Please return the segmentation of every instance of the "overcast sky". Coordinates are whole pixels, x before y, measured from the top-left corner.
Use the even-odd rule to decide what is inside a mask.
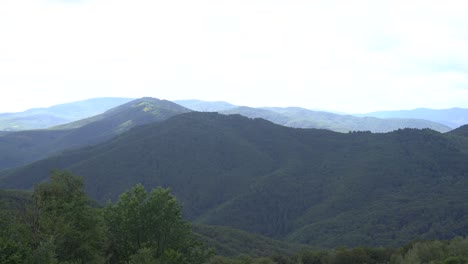
[[[181,99],[223,100],[236,104],[252,106],[298,106],[314,109],[323,109],[353,113],[395,109],[468,107],[468,5],[466,1],[430,0],[355,1],[309,0],[304,1],[284,0],[180,1],[58,0],[52,1],[0,0],[0,112],[9,112],[102,96],[135,97],[149,96],[168,100]]]

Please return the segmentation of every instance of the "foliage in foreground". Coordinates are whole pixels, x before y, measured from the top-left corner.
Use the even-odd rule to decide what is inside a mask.
[[[54,172],[51,176],[51,180],[37,185],[32,195],[28,197],[24,193],[0,192],[0,234],[0,264],[27,263],[35,264],[50,263],[54,264],[89,263],[114,263],[143,264],[147,263],[170,264],[330,264],[360,263],[375,264],[381,263],[396,264],[430,263],[435,264],[468,264],[468,238],[456,237],[448,241],[416,241],[399,248],[372,248],[364,247],[321,250],[304,249],[296,253],[283,251],[265,253],[262,257],[253,257],[246,255],[231,257],[218,256],[210,257],[212,252],[195,239],[189,224],[182,220],[180,205],[167,189],[157,188],[148,193],[140,183],[120,196],[116,203],[110,203],[104,208],[95,208],[84,192],[82,179],[65,172]],[[265,242],[271,248],[271,241],[260,240],[253,243],[262,247]],[[224,239],[224,246],[237,245],[230,242],[227,235]],[[247,237],[241,234],[238,240]],[[248,235],[249,240],[256,237]],[[210,234],[205,230],[204,235]]]
[[[0,221],[0,263],[103,263],[164,263],[193,264],[204,263],[212,253],[195,239],[188,223],[183,221],[181,215],[181,207],[169,190],[159,188],[147,193],[141,184],[121,195],[115,204],[109,203],[105,209],[93,208],[90,200],[84,192],[82,179],[65,172],[56,171],[52,173],[50,181],[38,184],[35,188],[32,198],[24,203],[17,203],[13,209],[11,205],[2,206]]]

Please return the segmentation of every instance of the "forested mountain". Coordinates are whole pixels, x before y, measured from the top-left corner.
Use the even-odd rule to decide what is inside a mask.
[[[214,249],[216,254],[226,256],[237,256],[242,254],[257,257],[279,254],[287,256],[300,251],[311,247],[306,245],[294,244],[276,240],[270,238],[223,226],[192,225],[192,229],[197,237],[208,246]],[[22,209],[32,205],[33,197],[33,191],[4,190],[0,189],[0,219],[4,212],[15,212],[8,215],[20,215],[25,212]],[[2,249],[2,238],[0,233],[0,249]],[[99,208],[92,200],[89,203]],[[3,263],[1,256],[0,263]],[[0,220],[0,227],[2,219]]]
[[[459,136],[466,137],[468,138],[468,125],[465,125],[461,126],[449,132],[450,134]]]
[[[224,226],[213,226],[198,224],[192,225],[192,229],[205,244],[215,250],[216,254],[226,256],[231,256],[246,255],[259,257],[263,256],[282,255],[287,256],[305,249],[311,249],[312,247],[301,244],[289,243],[284,241],[276,240],[263,236]]]
[[[468,153],[461,137],[453,134],[443,134],[430,130],[405,129],[383,134],[360,132],[346,134],[314,129],[298,129],[279,126],[261,119],[250,119],[242,116],[192,112],[175,116],[163,122],[137,127],[106,143],[64,153],[2,174],[0,188],[28,188],[47,178],[49,171],[54,168],[66,169],[84,177],[87,192],[94,198],[102,202],[115,198],[126,189],[139,182],[150,188],[157,186],[169,187],[183,204],[185,216],[196,223],[227,226],[284,240],[328,247],[343,245],[397,245],[416,238],[447,238],[468,233]]]
[[[61,104],[46,108],[36,108],[27,110],[23,112],[13,113],[0,113],[0,130],[12,131],[38,129],[42,129],[67,123],[92,116],[100,114],[107,110],[130,101],[134,99],[128,98],[123,98],[106,97],[102,98],[96,98],[69,103]]]
[[[107,140],[135,126],[165,120],[170,117],[179,114],[189,112],[190,110],[169,101],[155,99],[153,98],[141,98],[111,109],[102,114],[47,130],[41,130],[21,131],[9,133],[0,136],[0,170],[17,166],[41,159],[60,152],[65,149],[91,145]]]
[[[446,125],[452,128],[456,128],[460,126],[464,125],[468,123],[468,109],[460,108],[441,109],[437,109],[417,108],[418,109],[408,110],[385,111],[373,112],[364,114],[360,114],[357,116],[368,116],[382,118],[413,118],[429,120]]]
[[[409,128],[419,128],[417,129],[429,128],[441,132],[448,132],[450,128],[439,123],[420,119],[415,119],[393,118],[383,119],[371,117],[357,117],[349,115],[343,115],[320,111],[314,111],[297,107],[289,107],[285,108],[273,107],[258,108],[242,107],[238,107],[222,111],[219,113],[228,114],[238,114],[252,118],[262,118],[270,121],[274,123],[290,127],[301,128],[313,128],[326,129],[339,132],[360,131],[368,131],[380,133],[393,131],[398,129]]]
[[[156,188],[149,192],[140,184],[120,195],[116,203],[107,203],[105,207],[97,206],[83,191],[83,180],[66,172],[54,171],[50,177],[50,181],[37,184],[32,192],[0,190],[0,263],[22,264],[45,263],[118,263],[141,264],[145,263],[198,264],[320,264],[365,263],[369,264],[438,263],[462,264],[468,262],[468,237],[457,236],[450,240],[411,241],[400,247],[366,247],[322,249],[270,239],[262,236],[222,226],[191,225],[181,218],[180,204],[168,189]]]

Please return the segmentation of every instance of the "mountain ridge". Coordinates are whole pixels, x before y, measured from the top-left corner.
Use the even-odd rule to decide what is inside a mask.
[[[153,98],[141,98],[129,102],[111,109],[99,115],[64,125],[45,130],[38,130],[11,132],[0,136],[0,148],[5,151],[0,152],[0,170],[17,166],[56,154],[66,149],[79,147],[96,144],[110,139],[135,126],[153,122],[159,122],[177,114],[189,112],[190,110],[169,101],[161,100]]]
[[[417,108],[408,110],[380,111],[362,114],[358,114],[355,116],[370,116],[384,118],[410,118],[419,118],[436,122],[444,124],[452,128],[456,128],[463,125],[468,124],[468,109],[457,107],[452,108],[444,109]]]
[[[431,130],[405,129],[383,134],[375,134],[367,132],[339,133],[326,130],[287,128],[262,119],[251,119],[238,115],[222,115],[215,113],[190,112],[174,116],[162,122],[136,127],[116,138],[102,144],[72,151],[4,173],[0,182],[1,188],[27,188],[47,178],[50,168],[66,169],[85,178],[87,193],[102,202],[114,198],[123,190],[139,182],[150,188],[157,186],[169,187],[184,205],[184,215],[196,223],[227,226],[277,239],[326,247],[366,245],[398,245],[414,238],[442,238],[468,232],[467,208],[468,168],[468,153],[461,151],[459,136],[439,133]]]
[[[74,121],[91,116],[100,114],[109,109],[128,102],[134,99],[115,97],[102,97],[98,98],[94,98],[73,102],[55,105],[44,108],[34,108],[26,110],[22,112],[10,113],[0,113],[0,130],[18,131],[22,130],[43,129],[54,126]]]
[[[238,107],[219,112],[223,114],[240,114],[252,118],[263,118],[277,124],[290,127],[299,128],[311,128],[326,129],[344,133],[352,131],[370,131],[376,133],[383,133],[405,128],[419,128],[417,129],[429,128],[441,132],[447,132],[451,129],[444,125],[430,121],[419,119],[399,119],[395,118],[389,119],[383,119],[372,117],[357,117],[350,115],[343,115],[319,111],[315,111],[298,107],[286,107],[288,108],[272,107],[255,108],[245,107]]]

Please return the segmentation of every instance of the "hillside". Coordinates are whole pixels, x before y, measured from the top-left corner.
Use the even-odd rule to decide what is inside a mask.
[[[276,240],[263,236],[246,232],[241,230],[231,228],[223,226],[212,226],[195,224],[191,228],[206,245],[214,249],[217,255],[230,256],[247,255],[256,257],[276,255],[291,255],[305,249],[309,249],[312,247],[309,246],[297,244]]]
[[[468,233],[468,153],[461,150],[459,136],[442,134],[429,130],[406,129],[384,134],[375,134],[363,132],[342,134],[325,130],[290,128],[276,125],[261,119],[250,119],[237,115],[224,115],[194,112],[175,116],[163,122],[137,127],[106,143],[64,153],[2,174],[0,188],[27,188],[47,178],[49,171],[54,168],[66,169],[84,177],[88,194],[101,202],[115,198],[124,190],[140,182],[149,188],[159,186],[169,187],[183,204],[185,216],[196,223],[227,226],[273,238],[326,247],[365,245],[399,245],[413,239],[447,238]]]
[[[271,239],[266,237],[231,228],[219,226],[197,225],[192,225],[192,229],[200,240],[208,246],[214,249],[217,255],[230,256],[247,255],[255,257],[266,256],[276,254],[287,255],[291,255],[298,252],[303,249],[310,248],[305,245],[294,244]],[[0,219],[3,213],[12,214],[14,215],[22,212],[26,206],[30,206],[32,201],[32,192],[28,191],[12,190],[6,190],[0,189]],[[93,207],[99,206],[94,201],[89,201]]]
[[[449,134],[454,135],[455,135],[468,138],[468,125],[465,125],[461,126],[449,132]]]
[[[92,116],[100,114],[107,110],[130,101],[134,99],[126,98],[121,98],[106,97],[102,98],[96,98],[69,103],[61,104],[46,108],[36,108],[27,110],[23,112],[13,113],[0,113],[0,130],[11,131],[42,129],[67,123]]]
[[[441,132],[446,132],[451,129],[444,125],[430,121],[418,119],[402,119],[395,118],[383,119],[371,117],[357,117],[349,115],[343,115],[320,111],[314,111],[302,108],[296,107],[281,108],[277,107],[255,108],[245,107],[237,107],[227,110],[221,111],[222,114],[238,114],[252,118],[262,118],[284,126],[299,128],[311,128],[326,129],[339,132],[360,131],[370,131],[376,133],[390,132],[398,129],[409,128],[415,128],[419,129],[428,128]]]
[[[102,114],[47,130],[43,130],[21,131],[0,135],[0,170],[17,166],[37,160],[59,153],[65,149],[91,145],[107,140],[135,126],[164,120],[172,116],[190,111],[183,107],[168,101],[151,98],[141,98],[111,109]]]
[[[412,118],[429,120],[435,122],[443,124],[452,128],[456,128],[463,125],[468,124],[468,109],[460,108],[441,109],[437,109],[417,108],[418,109],[408,110],[386,111],[373,112],[365,114],[360,114],[357,116],[366,116],[382,118]]]

